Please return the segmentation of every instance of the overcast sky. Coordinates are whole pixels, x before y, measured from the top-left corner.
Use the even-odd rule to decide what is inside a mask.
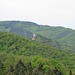
[[[75,0],[0,0],[0,18],[1,22],[3,20],[17,20],[26,21],[30,21],[35,22],[39,24],[49,25],[60,26],[69,27],[75,29]]]

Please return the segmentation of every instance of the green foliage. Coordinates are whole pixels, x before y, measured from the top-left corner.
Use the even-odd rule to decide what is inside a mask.
[[[70,69],[69,75],[72,75],[72,71]]]
[[[74,63],[75,54],[60,50],[57,49],[53,47],[44,45],[45,44],[41,43],[27,39],[26,39],[23,37],[9,33],[4,32],[0,32],[0,58],[1,62],[0,64],[3,65],[0,70],[2,72],[1,74],[7,75],[4,73],[7,73],[9,75],[32,75],[30,74],[37,75],[50,75],[48,74],[54,75],[52,74],[59,75],[66,75],[68,74],[68,70],[71,69],[72,69],[74,74],[75,69],[75,63],[74,65],[75,61]],[[54,72],[54,70],[55,70],[57,69],[57,72]],[[55,66],[56,68],[54,68]]]
[[[15,66],[14,71],[14,75],[26,75],[25,70],[26,72],[26,68],[23,62],[21,61],[23,60],[19,60]]]
[[[36,65],[35,65],[35,68],[32,61],[33,61],[34,57],[37,57],[35,56],[31,58],[30,56],[30,58],[31,60],[27,62],[27,61],[25,60],[26,58],[24,59],[25,56],[18,56],[18,58],[14,58],[17,57],[16,55],[14,55],[13,58],[12,55],[5,53],[5,56],[6,57],[2,64],[2,62],[0,62],[0,73],[1,73],[1,75],[50,75],[50,74],[53,75],[53,69],[51,68],[52,65],[49,65],[49,63],[48,62],[50,61],[45,58],[43,58],[39,56],[38,60],[41,58],[42,62],[38,61],[38,63],[34,62]],[[13,61],[14,63],[10,62],[10,60],[12,60],[12,58],[14,59]],[[7,62],[6,65],[5,64],[4,62],[9,61],[9,64]],[[45,61],[45,63],[43,59],[47,60],[48,62]],[[4,56],[4,54],[2,54]],[[42,63],[43,61],[44,63]],[[8,58],[9,57],[9,59]],[[16,61],[16,60],[18,60]],[[24,63],[24,62],[26,62]],[[1,55],[1,54],[0,55]],[[3,57],[2,58],[3,58]],[[12,57],[12,58],[11,58]],[[29,60],[29,59],[28,59]],[[10,65],[9,64],[10,64]],[[5,66],[4,65],[5,65]],[[51,70],[50,70],[51,69]]]
[[[46,26],[36,24],[36,23],[31,22],[17,21],[0,21],[0,31],[9,32],[17,34],[24,37],[29,38],[31,39],[33,34],[35,33],[36,35],[36,41],[39,41],[44,43],[44,44],[52,46],[57,48],[60,49],[72,52],[75,52],[75,45],[74,47],[75,41],[75,30],[69,29],[70,28],[59,27],[55,27],[44,25]]]
[[[0,75],[5,75],[5,69],[4,65],[0,59]]]

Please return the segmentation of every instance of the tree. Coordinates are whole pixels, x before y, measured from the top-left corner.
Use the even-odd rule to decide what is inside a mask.
[[[17,64],[15,66],[14,71],[14,75],[26,75],[26,67],[22,61],[23,60],[19,60]]]
[[[30,61],[27,65],[27,75],[32,75],[33,69],[31,62]]]
[[[54,70],[53,70],[55,75],[63,75],[63,73],[59,70],[58,70],[56,66]]]
[[[70,69],[69,74],[70,75],[72,75],[72,71]]]
[[[14,70],[14,66],[12,65],[10,65],[8,75],[15,75],[13,74]]]
[[[0,75],[5,75],[5,69],[4,65],[0,59]]]

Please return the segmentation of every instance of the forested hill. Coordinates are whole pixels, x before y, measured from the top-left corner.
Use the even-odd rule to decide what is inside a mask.
[[[30,56],[39,55],[44,57],[48,57],[51,56],[55,57],[55,58],[59,56],[59,53],[61,58],[62,53],[61,55],[61,53],[65,52],[64,51],[58,50],[58,49],[51,46],[45,45],[43,43],[37,42],[34,40],[27,39],[21,36],[18,36],[18,35],[5,32],[0,32],[0,50],[1,52],[4,51],[7,53],[11,53],[15,55],[15,54],[19,55],[23,55],[27,56],[32,55]]]
[[[27,38],[32,38],[33,33],[34,34],[37,35],[37,34],[42,37],[37,38],[40,39],[41,42],[41,40],[45,42],[42,42],[48,45],[54,45],[52,46],[59,48],[57,49],[67,50],[73,52],[75,52],[75,45],[74,47],[75,41],[75,30],[70,29],[68,28],[60,27],[56,27],[45,25],[39,25],[33,22],[31,22],[25,21],[27,22],[23,21],[0,21],[0,31],[10,32],[13,33],[23,36]],[[52,40],[52,42],[51,43],[47,40]],[[43,40],[39,38],[45,38],[47,39],[43,39]]]
[[[25,39],[24,37],[20,36],[5,32],[0,32],[0,75],[66,75],[70,74],[71,75],[73,71],[74,74],[75,68],[75,61],[74,63],[75,54],[69,53],[71,52],[67,52],[60,50],[59,50],[50,46],[47,46],[41,43],[34,41],[36,40]]]

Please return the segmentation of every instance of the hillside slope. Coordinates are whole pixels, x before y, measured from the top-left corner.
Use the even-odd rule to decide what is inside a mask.
[[[68,52],[64,52],[66,51],[59,50],[53,47],[44,45],[44,44],[38,42],[23,38],[23,37],[16,35],[15,35],[8,33],[4,32],[0,32],[0,36],[1,34],[0,39],[0,53],[3,52],[7,53],[7,54],[11,53],[10,54],[18,55],[31,56],[38,55],[49,59],[52,58],[62,63],[66,66],[71,68],[75,68],[74,61],[75,54]]]
[[[52,55],[54,58],[56,54],[61,54],[61,50],[58,50],[58,49],[51,46],[44,45],[43,43],[37,42],[35,40],[25,39],[24,37],[20,36],[5,32],[0,32],[0,51],[5,51],[7,53],[11,53],[15,54],[28,56],[29,55],[33,55],[31,56],[36,55],[40,55],[44,57],[48,57]]]
[[[31,39],[34,33],[35,35],[36,33],[36,37],[38,35],[43,37],[47,39],[48,41],[49,39],[53,41],[53,44],[52,45],[54,46],[58,48],[58,49],[67,50],[73,52],[75,52],[75,45],[74,47],[75,41],[75,30],[69,29],[70,28],[59,27],[55,27],[44,25],[46,26],[36,24],[36,23],[31,22],[17,21],[0,21],[0,31],[10,32],[13,33],[26,37],[26,38],[30,38]],[[51,45],[52,44],[49,44],[50,43],[46,41],[46,42],[44,41],[46,40],[44,40],[43,44],[44,42],[47,43],[47,45]],[[40,40],[40,37],[39,38]]]
[[[23,60],[24,63],[24,59],[26,63],[27,62],[31,61],[33,64],[34,65],[36,64],[37,65],[40,63],[38,62],[46,64],[45,67],[46,68],[48,69],[47,65],[49,65],[51,69],[53,67],[57,67],[57,68],[62,70],[64,73],[69,71],[70,68],[74,73],[75,69],[75,61],[74,63],[75,58],[75,54],[68,52],[56,49],[56,48],[42,44],[43,43],[38,42],[28,39],[26,39],[23,37],[9,33],[5,32],[0,32],[0,59],[3,63],[4,61],[4,63],[7,68],[5,69],[9,69],[9,66],[12,64],[17,64],[13,62],[17,62],[20,58]],[[66,73],[65,75],[67,75]]]

